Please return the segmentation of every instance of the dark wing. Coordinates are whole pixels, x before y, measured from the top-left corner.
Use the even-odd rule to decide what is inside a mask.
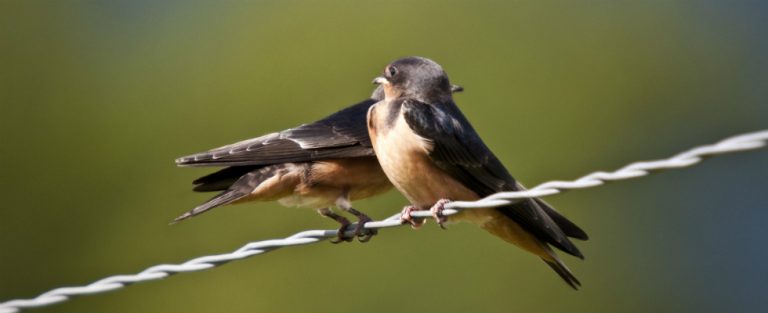
[[[197,179],[193,181],[194,186],[193,190],[200,192],[215,191],[226,190],[242,177],[244,175],[266,166],[250,165],[248,166],[237,166],[227,167]]]
[[[483,142],[455,104],[451,102],[433,105],[424,104],[412,99],[403,99],[402,108],[405,120],[414,132],[429,142],[432,147],[429,156],[437,166],[480,196],[484,197],[500,191],[513,191],[520,190],[519,186],[503,165]],[[536,201],[529,199],[500,209],[502,213],[512,219],[541,240],[575,256],[582,255],[559,226]]]
[[[375,155],[371,145],[366,123],[367,109],[378,101],[372,99],[368,99],[362,102],[349,107],[316,122],[228,145],[205,152],[182,157],[176,160],[178,166],[229,166],[264,165],[291,162],[304,162],[321,159],[358,157]]]
[[[404,99],[402,105],[403,115],[410,128],[418,135],[429,141],[432,146],[429,156],[436,165],[482,197],[501,191],[516,190],[516,181],[482,141],[464,116],[452,102],[438,105],[427,105],[411,99]]]
[[[535,198],[533,199],[537,205],[541,207],[552,219],[563,231],[568,237],[575,238],[581,240],[588,240],[589,238],[588,234],[578,226],[569,220],[558,212],[552,207],[541,199]]]

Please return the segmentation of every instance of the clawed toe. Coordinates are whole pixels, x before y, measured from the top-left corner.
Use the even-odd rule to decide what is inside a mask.
[[[338,229],[336,239],[329,241],[335,244],[342,242],[352,242],[356,236],[359,242],[368,242],[371,238],[377,234],[377,230],[373,229],[366,229],[364,224],[373,220],[365,214],[351,207],[347,201],[339,201],[339,207],[357,217],[358,219],[352,236],[348,237],[345,236],[348,227],[351,223],[345,218],[333,212],[326,208],[320,209],[318,210],[321,215],[332,218],[341,224],[341,227]]]
[[[366,229],[365,226],[366,223],[372,221],[372,219],[366,215],[362,215],[359,220],[356,227],[355,231],[355,235],[358,239],[359,242],[363,243],[367,242],[374,236],[379,232],[375,229]]]
[[[358,241],[362,243],[365,243],[369,241],[372,237],[378,234],[378,231],[374,229],[363,229],[359,235],[358,233]]]
[[[412,216],[412,212],[417,210],[417,208],[413,206],[407,206],[403,208],[401,213],[400,220],[402,224],[410,224],[413,229],[419,229],[424,223],[424,219]]]
[[[359,221],[355,224],[354,235],[347,237],[346,235],[348,227],[352,224],[345,220],[338,219],[342,225],[337,231],[337,235],[335,239],[330,240],[331,243],[337,244],[343,242],[350,242],[357,238],[359,242],[364,243],[370,241],[370,239],[379,232],[375,229],[366,229],[365,226],[366,223],[372,221],[372,219],[366,215],[360,214]]]
[[[443,213],[445,204],[449,203],[450,201],[451,200],[444,199],[440,199],[430,208],[430,212],[431,212],[433,217],[442,230],[447,228],[443,225],[447,222],[447,218]]]
[[[342,224],[340,228],[337,230],[337,234],[336,239],[334,239],[330,240],[331,243],[336,244],[343,242],[350,242],[355,238],[353,237],[346,237],[345,235],[347,228],[351,224],[347,222],[346,224]]]

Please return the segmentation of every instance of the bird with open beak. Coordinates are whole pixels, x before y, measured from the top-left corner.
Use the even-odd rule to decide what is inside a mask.
[[[354,234],[362,242],[368,241],[375,232],[363,230],[364,223],[371,220],[366,214],[352,207],[351,201],[375,196],[391,189],[392,185],[382,171],[374,154],[366,126],[366,115],[369,107],[384,98],[383,87],[379,86],[369,98],[318,121],[180,158],[175,161],[180,166],[225,166],[225,168],[195,180],[194,190],[203,192],[218,191],[216,196],[178,217],[173,222],[178,222],[203,213],[220,206],[251,201],[276,201],[287,206],[309,207],[317,210],[321,215],[335,220],[340,224],[337,239],[331,242],[350,241],[352,237],[344,237],[345,230],[351,224],[348,219],[330,209],[335,206],[357,217],[358,221]],[[452,92],[462,91],[463,87],[452,85]]]
[[[477,225],[494,235],[539,257],[572,287],[576,290],[581,284],[552,249],[554,247],[579,258],[584,257],[568,237],[584,240],[589,238],[585,232],[540,199],[533,198],[502,207],[466,210],[448,217],[441,215],[445,203],[452,200],[472,201],[498,192],[524,190],[483,142],[452,99],[450,82],[442,67],[433,61],[422,57],[407,57],[395,61],[386,67],[382,76],[376,78],[373,82],[384,87],[385,98],[369,108],[367,119],[369,135],[377,158],[384,172],[392,183],[412,203],[403,210],[402,220],[416,227],[424,221],[411,217],[413,210],[431,210],[440,226],[445,222],[466,221]]]

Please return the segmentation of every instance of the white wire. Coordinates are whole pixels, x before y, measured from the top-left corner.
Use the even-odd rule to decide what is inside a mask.
[[[525,191],[501,192],[476,201],[457,201],[446,203],[444,213],[447,217],[465,209],[483,208],[503,206],[524,198],[541,197],[556,194],[566,190],[586,188],[598,186],[610,181],[630,179],[647,175],[652,172],[691,166],[698,163],[706,157],[716,155],[757,149],[765,146],[768,139],[768,129],[727,138],[715,144],[702,146],[685,151],[667,159],[632,163],[612,172],[595,172],[571,181],[552,181],[541,184]],[[22,309],[49,305],[69,300],[73,296],[96,294],[122,288],[131,284],[165,278],[172,274],[209,269],[231,261],[242,259],[272,251],[284,247],[310,244],[337,237],[337,230],[309,230],[298,233],[286,238],[252,242],[230,253],[199,257],[180,264],[166,264],[153,266],[136,274],[111,276],[84,286],[56,288],[34,298],[12,300],[0,303],[0,313],[14,313]],[[366,229],[375,229],[401,226],[399,213],[385,220],[369,222],[364,225]],[[417,211],[411,215],[418,217],[430,217],[431,213],[427,211]],[[353,231],[349,230],[346,235],[353,236]]]

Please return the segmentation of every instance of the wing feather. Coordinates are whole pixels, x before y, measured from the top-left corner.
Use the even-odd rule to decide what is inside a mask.
[[[178,166],[230,166],[263,165],[291,162],[304,162],[329,158],[342,158],[368,156],[374,155],[366,125],[366,116],[368,108],[377,101],[372,99],[368,99],[316,122],[224,146],[204,152],[182,157],[176,160]]]

